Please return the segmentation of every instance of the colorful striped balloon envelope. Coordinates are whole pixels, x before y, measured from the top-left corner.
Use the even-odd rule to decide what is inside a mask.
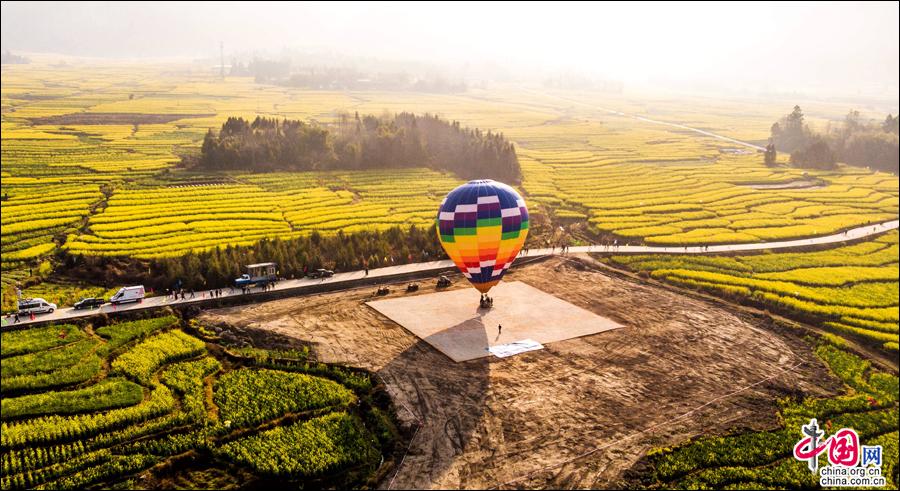
[[[451,259],[470,282],[482,293],[486,293],[499,282],[523,246],[528,232],[529,218],[525,202],[517,192],[508,185],[491,180],[474,180],[458,187],[447,195],[440,206],[437,226],[440,242]]]

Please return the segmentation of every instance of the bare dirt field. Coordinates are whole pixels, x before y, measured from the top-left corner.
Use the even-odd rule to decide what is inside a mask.
[[[521,281],[625,326],[617,329],[546,345],[544,349],[502,359],[490,357],[457,363],[364,303],[373,299],[374,287],[208,311],[200,317],[207,324],[228,325],[260,344],[310,344],[318,360],[368,368],[382,376],[398,408],[400,420],[412,427],[421,424],[401,465],[380,484],[386,488],[492,488],[496,487],[557,488],[613,487],[636,461],[651,448],[672,445],[701,434],[776,426],[774,399],[789,394],[830,395],[841,387],[803,341],[788,332],[774,332],[767,323],[676,292],[606,275],[576,259],[557,257],[540,263],[511,268],[507,281]],[[429,280],[417,294],[434,293],[434,283]],[[407,295],[399,284],[387,298]],[[451,288],[470,288],[461,276]]]

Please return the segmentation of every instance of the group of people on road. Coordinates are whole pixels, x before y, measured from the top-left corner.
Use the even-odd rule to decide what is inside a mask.
[[[187,293],[189,293],[191,298],[195,298],[195,292],[192,290],[187,291],[183,288],[174,288],[166,291],[166,298],[172,297],[172,299],[176,301],[179,300],[179,295],[181,300],[185,300],[187,297]]]
[[[260,286],[261,290],[264,292],[270,291],[274,289],[276,283],[273,281],[269,282],[263,283]],[[246,285],[241,287],[242,294],[249,294],[253,292],[253,285]]]
[[[166,295],[167,300],[170,296],[173,300],[183,300],[196,298],[196,292],[192,289],[187,290],[183,288],[177,289],[167,290]],[[209,291],[209,298],[220,298],[223,294],[223,289],[213,289]],[[231,290],[233,293],[233,288]],[[205,299],[205,292],[204,297]]]
[[[175,288],[166,292],[166,297],[175,300],[183,300],[196,298],[197,294],[193,289]],[[208,290],[209,298],[219,298],[225,295],[233,294],[235,291],[235,286],[229,286],[229,291],[225,293],[224,289],[219,288]],[[276,283],[273,281],[261,285],[260,288],[264,291],[269,291],[274,289]],[[248,294],[252,293],[252,286],[242,286],[241,289],[242,294]],[[201,292],[204,298],[206,298],[206,292]]]

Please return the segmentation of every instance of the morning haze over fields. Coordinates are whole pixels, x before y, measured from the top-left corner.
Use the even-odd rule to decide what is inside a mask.
[[[897,489],[898,477],[898,87],[900,33],[897,2],[779,4],[775,3],[208,3],[4,2],[2,8],[2,330],[0,386],[3,489],[312,487],[377,488],[666,488],[707,489],[859,487]]]

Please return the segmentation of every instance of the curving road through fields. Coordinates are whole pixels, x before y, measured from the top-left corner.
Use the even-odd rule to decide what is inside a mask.
[[[630,245],[595,245],[570,247],[566,253],[667,254],[707,254],[769,250],[778,250],[839,243],[873,236],[898,228],[900,221],[894,220],[887,222],[859,227],[832,235],[785,241],[756,243],[681,247]],[[450,260],[441,260],[370,269],[367,274],[364,270],[338,273],[328,279],[296,279],[279,281],[270,291],[300,295],[319,292],[326,288],[330,290],[346,289],[376,283],[379,279],[390,280],[422,273],[435,273],[456,268]],[[110,314],[169,306],[204,303],[214,300],[210,290],[195,292],[184,299],[159,296],[146,298],[142,302],[115,306],[106,304],[98,309],[86,310],[75,310],[70,307],[60,309],[52,313],[37,315],[33,319],[23,316],[16,325],[45,322],[53,320],[65,320],[92,316],[104,313]],[[525,249],[519,257],[540,257],[562,253],[559,248]],[[225,298],[245,295],[239,290],[223,288],[221,298]],[[15,324],[13,316],[4,316],[1,323],[4,327]],[[259,297],[261,290],[246,295]]]

